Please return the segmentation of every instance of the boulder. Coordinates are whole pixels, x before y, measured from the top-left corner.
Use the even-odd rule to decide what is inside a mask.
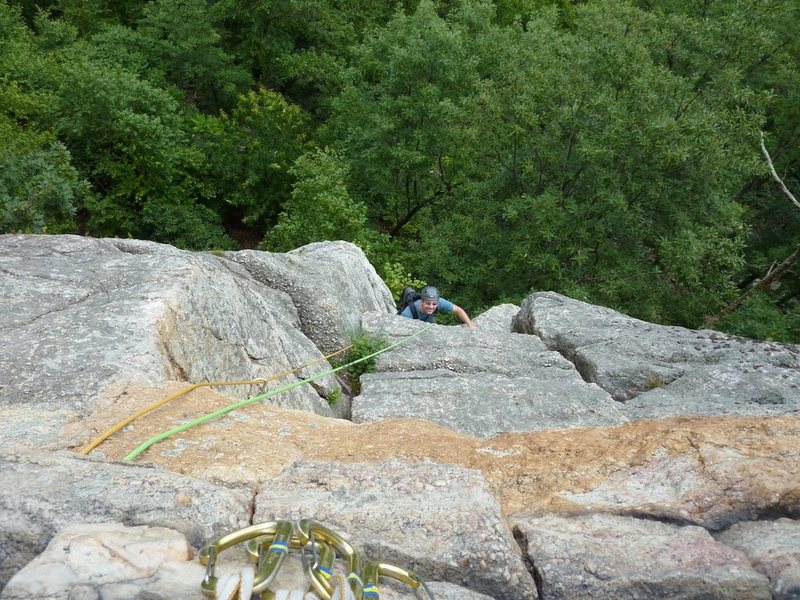
[[[551,600],[590,598],[594,600],[615,600],[622,598],[633,600],[676,599],[738,600],[771,600],[768,579],[754,570],[744,553],[717,542],[702,528],[694,526],[683,527],[661,522],[609,515],[591,515],[572,517],[549,516],[514,519],[513,524],[530,561],[534,566],[539,584],[541,597]]]
[[[706,330],[699,331],[648,323],[603,307],[590,305],[552,292],[539,292],[526,298],[513,322],[513,331],[537,335],[552,350],[557,351],[574,363],[585,380],[597,384],[617,400],[625,402],[623,412],[631,419],[658,418],[689,414],[755,416],[799,413],[800,409],[800,350],[799,346],[756,341]]]
[[[800,435],[800,417],[689,417],[633,422],[615,426],[508,433],[486,439],[469,436],[422,419],[391,419],[363,424],[257,403],[162,441],[137,458],[137,462],[153,462],[168,470],[242,489],[264,485],[296,460],[356,462],[382,462],[396,457],[412,464],[424,459],[481,470],[505,513],[583,513],[591,510],[665,519],[719,529],[737,521],[768,517],[772,515],[800,516],[800,450],[796,441]],[[165,406],[113,435],[91,454],[120,461],[143,440],[167,429],[182,418],[227,403],[225,398],[209,388]],[[149,403],[171,390],[129,386],[119,404],[74,425],[80,429],[105,429],[117,412],[128,413],[133,405]]]
[[[344,243],[317,244],[282,256],[246,250],[240,260],[248,264],[281,264],[305,282],[299,289],[288,285],[285,271],[278,279],[297,295],[299,313],[291,296],[258,282],[237,260],[238,253],[219,255],[181,251],[166,245],[141,241],[58,236],[0,235],[0,267],[3,271],[0,340],[0,440],[39,447],[51,444],[63,424],[91,413],[104,390],[129,383],[159,384],[169,378],[195,383],[206,381],[246,381],[278,375],[324,357],[303,329],[299,312],[314,336],[340,348],[345,342],[350,321],[360,318],[352,299],[361,298],[370,309],[387,308],[391,296],[359,249]],[[325,399],[340,389],[336,378],[330,376],[272,397],[271,403],[336,416],[350,411],[346,402],[333,410]],[[257,385],[225,386],[223,393],[242,399],[265,390]],[[331,369],[324,360],[325,367],[301,370],[296,378]],[[266,390],[279,388],[286,381],[269,381]],[[338,297],[329,293],[331,288],[341,288]],[[325,323],[322,330],[313,323]]]
[[[109,463],[64,453],[43,453],[31,451],[0,454],[0,540],[0,586],[4,585],[13,574],[42,551],[59,530],[76,523],[121,522],[127,525],[148,525],[166,527],[179,531],[198,547],[226,530],[245,526],[249,521],[250,496],[203,481],[151,467],[132,464]]]
[[[0,594],[0,600],[27,600],[31,598],[47,598],[51,600],[75,600],[79,598],[102,598],[106,600],[126,600],[137,598],[149,600],[196,600],[202,597],[200,584],[205,575],[205,568],[193,555],[192,549],[184,535],[167,528],[143,526],[129,527],[119,523],[69,525],[57,534],[44,551],[15,575]],[[218,591],[233,580],[252,583],[253,565],[246,557],[241,545],[218,555],[215,566]],[[309,584],[297,554],[291,553],[268,588],[279,598],[290,592],[308,590]],[[489,597],[446,582],[425,582],[425,586],[439,600],[493,600]],[[383,576],[379,582],[381,599],[392,600],[417,598],[411,587]],[[346,576],[341,562],[336,565],[336,572]],[[249,599],[249,595],[240,591],[237,597]],[[423,588],[419,592],[425,597]]]
[[[341,241],[310,244],[284,254],[253,251],[228,252],[223,255],[227,260],[244,266],[254,279],[271,289],[280,290],[290,296],[297,310],[303,331],[324,353],[331,353],[349,344],[352,335],[359,332],[362,313],[376,311],[386,314],[397,313],[391,292],[367,260],[362,250],[353,244]]]
[[[445,582],[425,582],[428,588],[436,600],[494,600],[492,596],[487,595],[472,591],[457,585]],[[419,590],[419,595],[415,595],[408,587],[387,578],[382,578],[380,588],[380,598],[383,600],[419,600],[420,598],[428,600],[429,596],[427,596],[424,589]]]
[[[557,353],[548,350],[538,338],[516,334],[436,325],[428,328],[420,322],[395,316],[386,317],[372,313],[364,316],[363,327],[365,332],[394,344],[412,335],[418,335],[378,358],[376,373],[361,376],[361,394],[352,401],[352,421],[362,423],[397,417],[414,417],[426,419],[460,432],[483,438],[501,433],[572,427],[614,425],[627,420],[607,393],[595,385],[584,382],[572,364]]]
[[[710,580],[696,588],[705,597],[794,593],[793,524],[800,515],[800,418],[796,409],[797,347],[653,325],[550,293],[534,294],[521,307],[501,306],[476,317],[479,330],[424,324],[395,316],[391,296],[357,247],[341,242],[314,244],[290,253],[194,253],[147,242],[59,236],[0,236],[0,324],[0,440],[16,450],[0,455],[0,582],[6,581],[69,525],[84,527],[56,540],[26,576],[30,586],[45,585],[44,563],[69,581],[71,600],[117,594],[159,600],[196,592],[198,562],[165,556],[154,573],[149,565],[136,578],[137,542],[172,547],[174,535],[197,549],[209,540],[251,523],[256,490],[255,519],[314,517],[348,535],[362,555],[416,570],[441,598],[530,598],[538,595],[532,574],[544,575],[540,589],[581,597],[582,586],[591,585],[599,596],[651,588],[664,597],[686,597],[705,556]],[[333,376],[240,409],[161,441],[136,459],[159,467],[113,462],[156,434],[263,390],[261,386],[203,388],[182,396],[120,430],[85,458],[67,454],[124,417],[195,382],[241,380],[282,374],[293,382],[331,369],[323,354],[343,347],[361,320],[366,331],[396,343],[413,336],[378,359],[376,373],[366,375],[353,411],[359,423],[331,417],[349,414],[346,400],[330,408],[339,384]],[[578,554],[561,562],[561,530],[579,547],[591,548],[598,536],[628,561],[621,571]],[[412,598],[409,588],[383,580],[386,598]],[[17,595],[36,597],[43,588],[22,587]],[[244,570],[231,550],[231,577]],[[524,533],[533,518],[553,520]],[[536,553],[525,540],[544,536]],[[507,515],[512,515],[520,537],[513,539]],[[72,555],[94,558],[70,567]],[[287,382],[276,380],[264,384],[271,391]],[[672,558],[678,578],[667,576]],[[603,537],[610,526],[620,537]],[[168,530],[154,541],[157,526]]]
[[[449,582],[498,599],[536,599],[536,589],[499,507],[479,472],[458,467],[425,462],[414,464],[391,460],[375,464],[298,462],[258,490],[254,521],[312,518],[341,533],[366,560],[379,560],[416,573],[424,580]]]
[[[773,600],[797,600],[800,596],[800,520],[781,518],[773,520],[742,522],[736,523],[724,531],[714,534],[717,540],[746,554],[756,571],[766,576],[769,580]]]
[[[184,535],[166,528],[144,526],[128,527],[120,523],[102,523],[98,524],[78,524],[66,527],[56,535],[43,552],[34,559],[12,578],[0,595],[0,600],[27,600],[33,598],[46,598],[50,600],[71,600],[80,599],[129,600],[133,598],[146,598],[150,600],[196,600],[200,595],[200,584],[206,569],[196,561],[191,561],[192,549]]]
[[[442,369],[405,373],[366,374],[362,376],[362,394],[353,403],[352,420],[357,423],[370,422],[399,417],[413,417],[426,419],[448,428],[479,438],[487,438],[503,433],[574,427],[605,426],[621,423],[625,420],[611,400],[597,390],[588,387],[582,393],[571,393],[558,389],[568,379],[556,369],[542,369],[533,377],[510,377],[494,374],[458,374]]]
[[[732,443],[722,447],[714,441],[695,438],[690,449],[680,453],[653,456],[639,465],[616,470],[600,483],[585,491],[558,493],[558,497],[584,511],[611,512],[618,514],[647,515],[656,518],[701,525],[712,530],[718,530],[740,521],[757,519],[775,512],[786,514],[800,514],[800,451],[786,448],[782,454],[769,447],[775,442],[766,439],[764,448],[735,447]]]
[[[507,333],[512,331],[512,325],[513,319],[519,311],[520,307],[516,305],[507,303],[495,306],[478,315],[472,319],[478,328],[483,331],[493,331]]]

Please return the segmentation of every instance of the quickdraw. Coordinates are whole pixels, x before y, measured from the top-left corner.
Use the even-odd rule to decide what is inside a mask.
[[[421,598],[418,591],[422,586],[430,598],[434,598],[433,594],[426,584],[413,572],[404,570],[396,566],[384,563],[372,562],[366,564],[363,569],[364,577],[363,598],[379,598],[380,592],[377,586],[381,575],[390,577],[407,584],[414,590],[415,597],[419,599]]]
[[[333,586],[329,583],[332,577],[336,555],[335,550],[325,543],[318,544],[313,542],[305,543],[297,536],[292,534],[289,540],[288,548],[292,550],[301,550],[301,557],[304,570],[315,593],[324,598],[333,594]],[[249,540],[246,546],[246,551],[250,560],[258,565],[257,581],[268,580],[267,584],[273,580],[279,565],[264,559],[272,552],[280,552],[281,545],[276,546],[276,536],[264,535]],[[306,554],[309,544],[314,556],[314,562],[309,564]],[[291,527],[291,523],[286,520],[287,524]],[[266,544],[270,545],[265,549]]]
[[[346,560],[348,567],[347,581],[350,588],[357,600],[361,598],[362,592],[362,581],[359,575],[360,563],[358,555],[349,543],[340,536],[330,529],[319,523],[310,519],[303,519],[298,522],[297,530],[303,540],[313,541],[317,539],[331,546]]]
[[[199,556],[199,561],[206,566],[206,572],[200,587],[205,595],[212,598],[216,598],[218,580],[215,574],[216,561],[221,552],[233,546],[259,536],[268,536],[274,538],[278,528],[278,521],[270,521],[247,527],[221,537],[209,545],[201,549]]]
[[[219,553],[240,543],[247,542],[246,549],[249,560],[257,565],[252,587],[252,593],[263,599],[272,598],[273,594],[268,588],[274,581],[287,555],[293,551],[299,551],[305,573],[315,594],[323,600],[332,600],[335,590],[331,583],[337,558],[341,558],[347,567],[346,583],[356,600],[379,599],[380,595],[378,584],[381,576],[393,578],[410,586],[420,600],[419,589],[424,589],[430,600],[434,600],[434,595],[425,583],[414,573],[386,563],[368,562],[362,566],[358,554],[344,538],[326,526],[312,519],[303,519],[296,523],[286,520],[270,521],[258,524],[224,535],[200,550],[199,561],[206,566],[206,572],[201,584],[202,593],[207,597],[216,599],[218,580],[214,573]],[[308,560],[308,553],[312,553],[313,561]]]

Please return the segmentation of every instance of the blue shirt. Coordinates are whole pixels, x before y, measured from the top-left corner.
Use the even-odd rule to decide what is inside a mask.
[[[429,315],[423,313],[420,308],[422,300],[418,300],[413,303],[416,309],[418,315],[417,319],[427,322],[435,322],[435,319],[437,312],[448,313],[452,313],[455,305],[451,302],[445,299],[440,297],[437,309],[433,314]],[[414,318],[410,305],[402,311],[401,316],[408,318]]]

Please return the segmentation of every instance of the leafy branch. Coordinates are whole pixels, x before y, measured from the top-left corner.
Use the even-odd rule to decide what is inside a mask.
[[[795,264],[800,260],[800,244],[796,250],[776,267],[773,262],[765,276],[758,280],[737,298],[726,306],[716,315],[707,318],[704,326],[708,328],[713,327],[721,317],[738,309],[753,292],[767,288],[777,281]],[[800,209],[800,204],[779,176],[764,143],[764,135],[762,131],[760,144],[761,152],[767,163],[770,173],[777,183],[782,191],[796,207]]]

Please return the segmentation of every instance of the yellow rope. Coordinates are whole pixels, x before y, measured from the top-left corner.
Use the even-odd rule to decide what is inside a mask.
[[[195,383],[150,405],[116,424],[81,449],[79,453],[85,455],[112,435],[140,417],[171,401],[187,394],[200,387],[244,385],[264,385],[269,382],[294,373],[302,369],[342,353],[351,348],[352,344],[330,354],[307,362],[291,370],[288,370],[268,378],[260,378],[253,380],[244,381],[210,382]]]

